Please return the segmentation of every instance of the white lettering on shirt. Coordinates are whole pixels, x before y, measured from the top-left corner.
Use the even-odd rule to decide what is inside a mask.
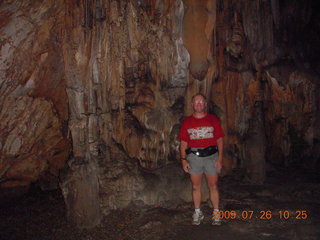
[[[210,127],[203,127],[191,128],[187,129],[187,131],[191,140],[201,139],[205,139],[212,138],[214,137],[213,133],[214,129],[211,125]]]

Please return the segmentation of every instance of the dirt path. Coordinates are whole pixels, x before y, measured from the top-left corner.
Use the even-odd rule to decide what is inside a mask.
[[[211,221],[207,220],[201,226],[190,226],[190,224],[180,225],[176,225],[177,229],[162,239],[183,240],[190,240],[195,239],[200,240],[209,239],[213,239],[217,240],[222,239],[238,240],[265,239],[284,239],[282,240],[291,239],[308,239],[313,240],[320,239],[320,231],[319,218],[314,220],[278,219],[279,215],[275,215],[269,220],[263,220],[259,218],[250,220],[231,219],[225,220],[221,226],[212,226]],[[293,212],[290,208],[288,212]],[[312,211],[308,210],[309,214]]]

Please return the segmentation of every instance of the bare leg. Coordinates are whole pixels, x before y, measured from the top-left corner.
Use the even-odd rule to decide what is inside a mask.
[[[190,176],[192,184],[192,195],[195,209],[196,208],[200,208],[201,200],[201,187],[203,174],[190,174]]]
[[[213,205],[214,209],[219,209],[219,193],[217,184],[218,182],[218,175],[206,175],[207,182],[210,192],[210,198]]]

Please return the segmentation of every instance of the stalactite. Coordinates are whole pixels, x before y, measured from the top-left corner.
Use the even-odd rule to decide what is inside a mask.
[[[106,11],[105,4],[103,0],[96,0],[96,4],[95,17],[96,21],[102,22],[103,21],[106,19]]]
[[[84,1],[83,4],[83,21],[82,25],[83,27],[88,29],[92,29],[93,25],[93,4],[94,0],[82,0]]]

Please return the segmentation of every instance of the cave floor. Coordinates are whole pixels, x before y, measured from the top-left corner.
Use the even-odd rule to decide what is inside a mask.
[[[154,240],[158,239],[185,240],[219,239],[230,240],[273,239],[288,240],[313,240],[320,239],[320,177],[313,172],[287,172],[281,171],[268,174],[267,182],[262,185],[253,185],[246,182],[239,171],[220,179],[221,206],[224,214],[224,218],[221,226],[211,226],[211,209],[205,201],[201,207],[206,217],[200,226],[191,226],[191,217],[193,210],[192,203],[182,203],[174,208],[155,207],[151,208],[130,208],[123,210],[113,210],[105,217],[100,225],[90,230],[79,230],[66,219],[64,202],[60,191],[42,192],[36,189],[17,199],[1,204],[0,211],[0,239],[10,240],[15,239],[66,239],[95,240],[109,239],[114,240],[137,239]]]

